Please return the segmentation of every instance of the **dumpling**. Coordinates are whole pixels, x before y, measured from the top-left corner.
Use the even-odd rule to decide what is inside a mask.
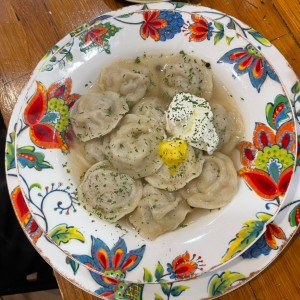
[[[103,146],[103,139],[101,136],[100,138],[96,138],[88,141],[84,143],[84,149],[87,156],[96,162],[99,162],[105,160],[105,158]]]
[[[184,189],[180,190],[181,195],[185,198],[190,206],[199,208],[210,209],[214,209],[222,207],[231,201],[237,190],[237,173],[234,167],[233,163],[229,157],[216,151],[213,155],[206,156],[201,175],[186,185]]]
[[[179,189],[185,186],[189,182],[193,179],[197,177],[201,174],[204,161],[202,157],[202,151],[198,150],[196,153],[192,146],[188,146],[188,154],[186,159],[177,167],[175,172],[171,172],[169,165],[163,164],[162,166],[155,174],[145,177],[145,179],[148,183],[157,188],[169,191],[174,191]]]
[[[148,117],[152,118],[164,124],[166,122],[164,110],[165,112],[165,110],[157,97],[151,96],[153,97],[146,97],[140,101],[131,109],[131,113],[139,115],[144,115]]]
[[[134,69],[119,66],[120,62],[115,64],[112,64],[102,70],[100,75],[99,82],[100,89],[112,91],[118,93],[125,98],[127,102],[130,106],[136,103],[145,96],[147,90],[150,85],[150,79],[148,78],[146,69],[139,70],[138,66]]]
[[[76,135],[81,141],[85,142],[91,139],[102,136],[108,133],[113,129],[114,129],[125,113],[128,112],[129,108],[124,98],[120,97],[117,93],[106,91],[108,92],[96,93],[89,93],[81,97],[73,106],[70,113],[73,129]]]
[[[205,62],[194,57],[190,56],[186,54],[182,54],[178,63],[178,57],[173,63],[171,62],[165,65],[163,69],[163,75],[162,86],[163,92],[172,98],[177,94],[183,92],[189,93],[209,100],[212,96],[213,86],[212,72],[209,64]]]
[[[120,173],[114,170],[107,161],[102,161],[94,165],[89,169],[87,171],[82,182],[78,188],[78,198],[81,203],[87,206],[87,210],[99,216],[100,218],[112,223],[120,219],[134,210],[137,206],[142,196],[142,184],[140,180],[135,180],[128,175]]]
[[[161,167],[162,163],[157,154],[158,145],[165,135],[164,129],[162,127],[156,120],[143,115],[127,114],[120,123],[120,126],[109,135],[104,137],[104,148],[106,157],[117,170],[121,172],[129,175],[135,178],[139,178],[153,174]]]
[[[217,104],[212,104],[211,106],[214,117],[213,122],[214,125],[219,138],[218,151],[227,154],[231,152],[241,139],[243,136],[244,128],[242,119],[238,112],[234,113],[225,109],[223,105]]]
[[[129,217],[129,221],[142,236],[150,239],[154,239],[163,233],[176,229],[184,220],[186,216],[191,210],[191,209],[179,194],[166,192],[155,188],[150,185],[145,185],[143,189],[143,195],[136,209]]]

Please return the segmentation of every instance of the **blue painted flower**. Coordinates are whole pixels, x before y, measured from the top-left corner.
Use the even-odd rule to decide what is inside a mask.
[[[248,73],[252,86],[257,89],[258,92],[260,92],[261,87],[265,81],[268,75],[272,80],[279,82],[279,78],[273,69],[266,60],[259,52],[259,51],[250,44],[249,44],[244,48],[236,48],[229,51],[222,56],[218,61],[218,63],[227,63],[234,64],[234,71],[236,72],[236,76],[241,75]]]
[[[177,12],[166,10],[154,10],[152,11],[147,11],[143,12],[143,18],[144,20],[140,29],[140,34],[143,39],[147,39],[149,37],[156,41],[165,41],[173,38],[176,33],[180,33],[182,27],[184,23],[182,16],[179,12]]]
[[[104,297],[111,296],[114,292],[116,285],[126,277],[126,272],[134,269],[140,262],[143,257],[145,249],[145,245],[144,245],[137,249],[132,250],[127,253],[127,247],[125,241],[120,237],[116,244],[111,249],[100,239],[92,236],[91,256],[87,255],[78,255],[74,254],[73,257],[90,268],[102,273],[90,272],[92,277],[101,287],[95,292]]]

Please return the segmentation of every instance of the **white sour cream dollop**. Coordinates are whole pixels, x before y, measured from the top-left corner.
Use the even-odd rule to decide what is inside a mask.
[[[213,123],[213,114],[209,103],[203,98],[198,97],[189,93],[179,93],[174,96],[166,112],[166,130],[174,137],[180,138],[187,141],[190,145],[202,150],[207,151],[208,154],[212,154],[215,150],[219,142],[219,138]]]

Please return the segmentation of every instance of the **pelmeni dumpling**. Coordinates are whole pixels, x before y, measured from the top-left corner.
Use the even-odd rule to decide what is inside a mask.
[[[216,151],[213,155],[206,156],[201,175],[187,184],[184,189],[180,190],[181,195],[185,198],[190,206],[199,208],[210,209],[214,209],[222,207],[229,203],[237,190],[237,173],[234,167],[233,163],[229,157]]]
[[[137,206],[142,196],[142,184],[140,180],[135,180],[128,175],[115,171],[107,161],[103,161],[94,165],[89,169],[87,171],[82,182],[78,188],[78,195],[79,201],[87,206],[87,209],[99,216],[100,218],[112,223],[120,219],[124,216],[132,212]]]
[[[211,106],[214,117],[213,122],[214,125],[219,138],[218,150],[226,154],[231,152],[241,139],[243,135],[244,129],[243,122],[238,112],[234,113],[225,109],[223,105],[217,104],[212,104]]]
[[[150,97],[146,97],[140,101],[131,109],[131,113],[139,115],[144,115],[148,117],[152,118],[160,122],[164,125],[166,121],[165,118],[165,114],[164,112],[165,110],[157,97],[151,96]]]
[[[185,186],[189,182],[201,174],[204,161],[202,157],[202,151],[198,150],[196,153],[192,146],[188,146],[188,151],[187,158],[177,167],[175,171],[165,164],[163,164],[159,170],[155,174],[145,177],[145,179],[148,183],[157,188],[169,191],[175,191]]]
[[[125,113],[128,112],[129,108],[124,98],[120,97],[117,93],[106,91],[107,92],[95,93],[89,93],[83,96],[77,101],[75,103],[70,112],[71,120],[74,132],[79,139],[84,142],[105,135],[114,129]]]
[[[139,178],[153,174],[161,167],[162,163],[157,154],[157,149],[160,142],[165,136],[165,132],[160,123],[153,119],[143,115],[127,114],[120,123],[120,125],[109,135],[104,137],[104,148],[106,157],[117,170],[121,172],[129,175],[135,178]]]
[[[184,92],[188,93],[204,98],[207,100],[211,99],[213,88],[213,83],[212,72],[209,64],[203,61],[183,53],[178,62],[178,56],[175,58],[174,56],[174,62],[171,61],[163,67],[163,79],[162,88],[163,92],[167,94],[172,99],[176,94]]]
[[[178,193],[171,193],[157,189],[148,184],[143,187],[143,195],[136,209],[129,217],[129,221],[142,236],[150,239],[154,239],[163,233],[176,229],[184,220],[186,215],[192,210]]]
[[[150,80],[147,74],[146,68],[140,70],[138,66],[134,69],[118,65],[121,63],[117,63],[108,66],[102,70],[100,76],[99,81],[99,85],[100,89],[105,90],[113,91],[118,93],[125,98],[127,102],[130,106],[136,103],[145,96],[147,90],[150,85]]]
[[[103,139],[101,136],[100,138],[96,138],[88,141],[84,143],[84,149],[88,157],[95,161],[95,162],[99,162],[105,160],[105,158],[103,146]]]

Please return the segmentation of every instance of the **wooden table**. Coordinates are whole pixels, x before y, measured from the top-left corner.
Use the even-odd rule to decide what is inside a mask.
[[[0,108],[6,124],[8,124],[14,105],[22,88],[29,78],[32,71],[47,50],[74,28],[104,12],[125,6],[131,3],[119,0],[0,0]],[[299,0],[205,0],[191,0],[190,3],[208,6],[222,11],[238,18],[265,35],[281,52],[286,58],[298,76],[300,76],[300,53],[299,49],[300,41],[300,5]],[[223,300],[236,299],[243,299],[252,300],[256,299],[265,300],[300,299],[300,241],[299,232],[282,254],[264,271],[254,279],[237,290],[219,298]],[[56,276],[64,300],[83,299],[98,299],[71,284],[57,273]]]

